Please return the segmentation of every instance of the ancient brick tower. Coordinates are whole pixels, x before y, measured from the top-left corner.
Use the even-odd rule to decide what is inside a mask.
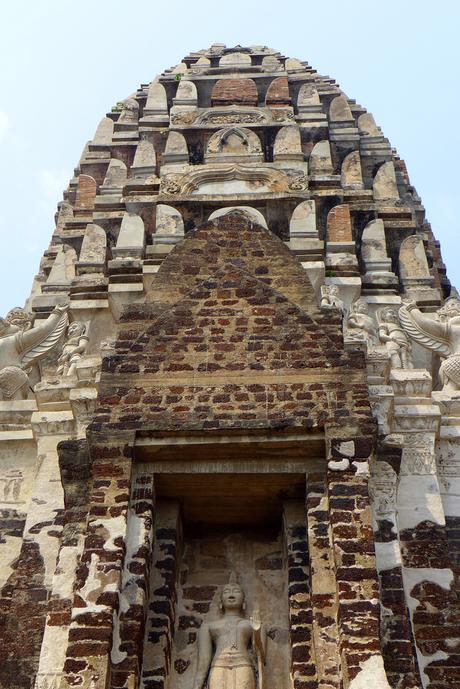
[[[13,309],[0,323],[0,688],[5,689],[393,689],[460,688],[460,392],[460,303],[451,292],[438,247],[405,167],[368,112],[308,65],[261,46],[228,48],[217,44],[193,54],[111,109],[86,147],[58,210],[56,226],[25,309]]]

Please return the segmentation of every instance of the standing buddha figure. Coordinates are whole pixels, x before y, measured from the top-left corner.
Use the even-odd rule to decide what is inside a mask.
[[[266,638],[259,620],[255,616],[250,620],[244,616],[245,602],[244,592],[238,583],[229,583],[222,589],[221,602],[222,617],[218,620],[201,626],[198,641],[198,661],[193,689],[203,689],[209,671],[208,689],[256,689],[256,679],[252,660],[249,651],[251,643],[259,658],[259,689],[262,689],[261,669],[265,661],[265,654]]]

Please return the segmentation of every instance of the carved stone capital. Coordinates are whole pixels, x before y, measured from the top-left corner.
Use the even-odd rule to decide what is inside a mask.
[[[75,420],[71,411],[57,411],[49,412],[39,411],[33,413],[31,421],[33,433],[36,438],[43,436],[66,435],[72,435],[75,431]]]

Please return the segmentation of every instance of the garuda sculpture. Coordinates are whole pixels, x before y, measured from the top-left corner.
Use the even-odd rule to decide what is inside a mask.
[[[19,314],[20,309],[16,308],[5,318],[0,318],[0,399],[25,399],[28,393],[29,385],[28,371],[36,362],[47,354],[57,343],[68,325],[67,306],[57,306],[47,319],[38,325],[33,327],[30,318],[26,312]]]
[[[404,304],[399,311],[400,321],[408,335],[415,341],[424,347],[438,353],[444,360],[440,367],[439,373],[443,391],[450,392],[460,391],[460,301],[455,298],[449,298],[441,309],[433,316],[422,313],[412,301]]]

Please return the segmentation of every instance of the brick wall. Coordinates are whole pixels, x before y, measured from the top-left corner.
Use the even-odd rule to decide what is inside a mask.
[[[246,78],[239,78],[237,79],[221,79],[216,82],[213,88],[211,98],[211,102],[213,106],[222,105],[227,105],[236,104],[241,105],[256,106],[258,101],[258,94],[256,84],[252,79]]]
[[[348,204],[342,204],[332,208],[327,217],[327,240],[331,242],[353,242],[350,210]]]

